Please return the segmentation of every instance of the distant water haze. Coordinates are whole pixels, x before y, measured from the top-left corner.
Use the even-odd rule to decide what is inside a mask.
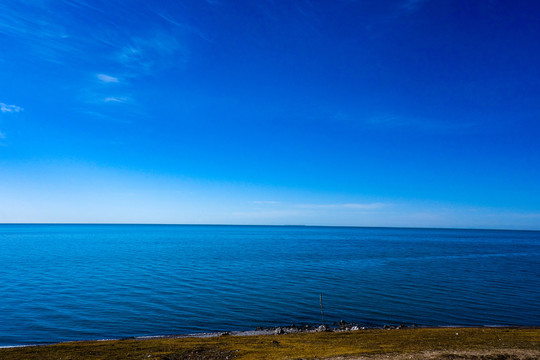
[[[256,327],[320,322],[319,293],[323,294],[326,322],[331,323],[343,319],[366,326],[381,326],[385,324],[415,324],[424,326],[473,325],[540,325],[540,232],[529,231],[456,230],[379,228],[223,226],[104,225],[0,225],[0,346],[49,343],[61,341],[251,329]]]

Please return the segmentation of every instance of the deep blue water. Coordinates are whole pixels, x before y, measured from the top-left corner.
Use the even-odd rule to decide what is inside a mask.
[[[368,326],[405,323],[431,326],[464,325],[540,325],[540,232],[522,231],[300,227],[114,225],[0,225],[0,346],[45,343],[74,340],[248,329],[264,326],[320,322],[319,292],[323,294],[326,322],[349,320]]]

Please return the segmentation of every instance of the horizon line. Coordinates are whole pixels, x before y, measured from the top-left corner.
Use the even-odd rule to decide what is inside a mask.
[[[446,227],[429,227],[407,226],[373,226],[351,225],[318,225],[296,224],[230,224],[208,223],[204,224],[182,223],[138,223],[92,222],[84,223],[86,222],[10,222],[8,223],[0,222],[0,226],[3,225],[120,225],[143,226],[234,226],[257,227],[315,227],[338,228],[356,228],[379,229],[412,229],[439,230],[467,230],[490,231],[519,231],[540,232],[540,229],[516,229],[500,228]]]

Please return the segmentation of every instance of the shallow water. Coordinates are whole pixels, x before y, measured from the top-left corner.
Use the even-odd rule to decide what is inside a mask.
[[[249,329],[262,326],[321,322],[319,294],[323,294],[326,322],[349,320],[368,326],[403,323],[433,326],[466,325],[540,325],[540,231],[512,231],[303,227],[118,225],[0,225],[0,346],[45,343],[75,340]]]

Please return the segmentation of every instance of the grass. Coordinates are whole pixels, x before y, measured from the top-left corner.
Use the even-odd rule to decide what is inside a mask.
[[[237,359],[309,359],[332,358],[348,359],[364,357],[379,359],[382,355],[397,359],[411,359],[422,358],[451,360],[455,359],[500,360],[535,359],[540,358],[540,328],[421,328],[417,329],[387,330],[372,330],[348,332],[322,333],[308,333],[281,335],[249,336],[225,336],[209,338],[167,338],[140,340],[83,341],[44,346],[0,349],[0,360],[39,359],[72,360],[89,359],[149,359],[170,360],[189,359],[212,360]]]

